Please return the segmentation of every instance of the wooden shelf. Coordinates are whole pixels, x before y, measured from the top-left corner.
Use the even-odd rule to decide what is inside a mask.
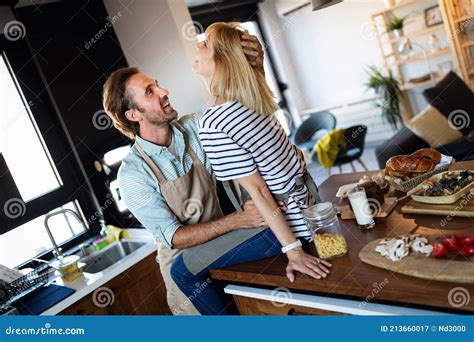
[[[470,15],[466,16],[459,18],[455,20],[455,23],[460,23],[471,19],[472,20],[474,19],[474,15]]]
[[[464,48],[469,47],[471,46],[474,46],[474,41],[468,41],[466,42],[461,45],[463,49]]]
[[[390,42],[394,43],[395,42],[402,40],[405,38],[409,38],[410,39],[427,34],[434,31],[439,30],[444,28],[444,24],[439,24],[432,27],[427,28],[411,33],[404,35],[404,37],[390,39]]]
[[[425,58],[423,54],[419,54],[412,57],[409,57],[405,59],[400,59],[396,60],[394,64],[396,65],[400,65],[417,61],[424,60]],[[439,50],[432,52],[427,52],[426,54],[427,58],[439,56],[449,53],[451,53],[451,51],[448,47],[444,49]]]
[[[441,56],[452,61],[456,68],[464,72],[461,76],[467,79],[474,80],[474,76],[471,78],[467,75],[466,64],[461,60],[461,47],[459,31],[462,22],[469,20],[474,16],[471,15],[462,17],[460,13],[460,8],[461,0],[438,0],[432,2],[438,4],[443,18],[443,23],[429,27],[425,27],[421,22],[422,19],[418,18],[416,23],[419,29],[405,34],[405,37],[396,37],[387,33],[387,29],[390,19],[390,14],[396,13],[401,15],[405,12],[409,13],[411,9],[418,16],[423,17],[423,10],[420,8],[411,8],[423,2],[418,0],[405,0],[395,6],[381,10],[371,15],[373,24],[377,29],[377,44],[380,54],[383,59],[383,68],[385,72],[392,71],[397,79],[401,82],[410,77],[405,77],[412,73],[405,67],[408,63],[425,61],[425,55],[428,59],[432,59]],[[398,53],[398,46],[404,38],[412,39],[417,37],[420,42],[427,43],[430,35],[434,33],[441,34],[441,32],[445,33],[449,40],[449,46],[442,46],[445,48],[430,52],[423,52],[420,48],[415,46],[412,55],[402,56]],[[403,118],[409,118],[413,116],[412,109],[413,100],[408,97],[405,90],[427,86],[442,79],[438,76],[433,79],[418,83],[411,83],[407,82],[401,85],[402,94],[400,101],[404,109]],[[474,64],[468,61],[468,66],[472,69],[471,73],[474,75]],[[400,12],[392,12],[400,8]]]
[[[414,3],[416,1],[412,0],[409,0],[394,6],[387,8],[379,12],[374,13],[373,16],[383,15],[387,13],[391,12],[395,10],[403,7]]]
[[[428,80],[423,82],[415,83],[406,82],[406,83],[400,86],[400,90],[402,90],[402,91],[416,88],[421,87],[432,84],[434,85],[444,77],[442,76],[436,76],[433,80],[431,79]]]

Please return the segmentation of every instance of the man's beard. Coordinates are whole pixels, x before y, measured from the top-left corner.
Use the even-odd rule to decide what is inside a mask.
[[[158,126],[171,123],[173,121],[177,118],[177,114],[176,110],[173,109],[169,114],[165,111],[161,111],[160,115],[155,113],[151,114],[146,114],[147,120],[152,124]]]

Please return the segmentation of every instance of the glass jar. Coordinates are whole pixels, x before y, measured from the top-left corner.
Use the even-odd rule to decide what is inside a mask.
[[[304,210],[303,213],[308,226],[313,235],[313,239],[319,258],[327,260],[345,255],[348,250],[345,238],[342,234],[336,211],[333,204],[329,202],[325,202],[321,203],[318,203]]]

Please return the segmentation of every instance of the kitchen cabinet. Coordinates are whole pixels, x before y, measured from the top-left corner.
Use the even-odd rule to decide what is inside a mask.
[[[278,316],[291,315],[345,315],[342,313],[296,305],[277,303],[276,304],[266,300],[233,295],[233,298],[241,315],[280,315]]]
[[[159,265],[155,259],[156,254],[153,253],[101,286],[97,289],[58,314],[63,315],[170,315],[171,313],[167,304],[166,297],[166,290],[163,279],[160,272]]]

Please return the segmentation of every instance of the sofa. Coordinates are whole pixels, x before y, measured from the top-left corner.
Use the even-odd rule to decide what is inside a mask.
[[[421,148],[433,147],[443,154],[451,156],[458,160],[474,160],[474,94],[464,82],[453,72],[449,72],[435,87],[424,90],[423,94],[430,105],[424,111],[411,120],[398,132],[392,137],[376,148],[376,156],[380,169],[384,168],[387,160],[394,155],[410,154]]]

